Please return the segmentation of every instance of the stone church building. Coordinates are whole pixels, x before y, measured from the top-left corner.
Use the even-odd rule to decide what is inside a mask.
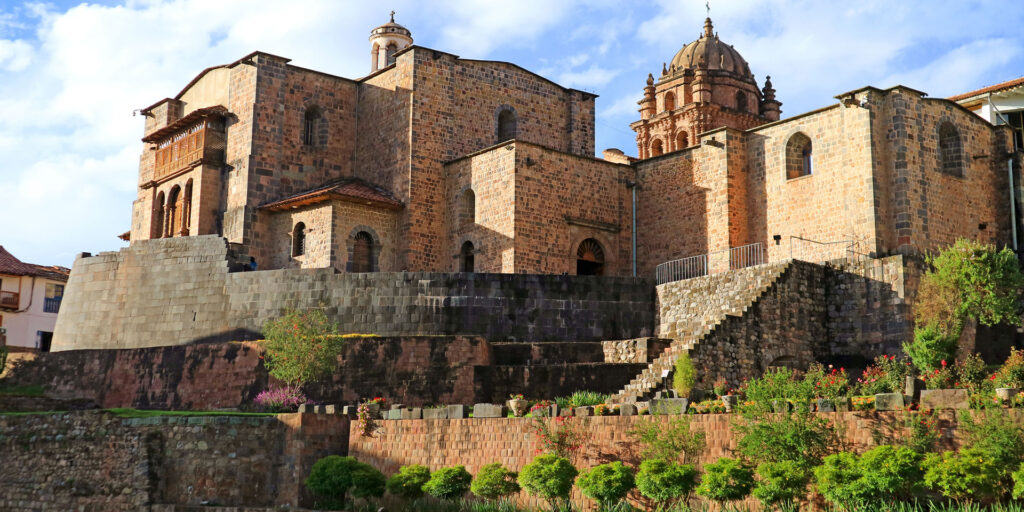
[[[146,117],[137,199],[133,206],[130,240],[219,234],[257,261],[259,269],[332,268],[340,272],[404,271],[652,276],[659,265],[675,261],[659,270],[681,275],[797,257],[814,261],[856,254],[875,256],[918,253],[967,237],[1008,245],[1015,242],[1016,223],[1011,216],[1010,178],[1017,170],[1011,129],[991,124],[956,103],[900,85],[886,90],[867,87],[837,95],[837,103],[784,119],[769,77],[759,84],[739,52],[720,38],[708,18],[698,39],[688,44],[638,87],[637,158],[611,148],[594,158],[595,95],[559,85],[512,63],[469,59],[413,44],[412,32],[392,21],[371,31],[371,73],[355,80],[291,65],[289,59],[257,51],[229,64],[206,68],[177,94],[141,110]]]

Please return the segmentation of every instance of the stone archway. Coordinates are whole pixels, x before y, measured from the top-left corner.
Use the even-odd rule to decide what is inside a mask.
[[[587,238],[581,242],[577,249],[576,270],[576,275],[604,275],[605,269],[605,256],[604,249],[598,241],[592,238]]]

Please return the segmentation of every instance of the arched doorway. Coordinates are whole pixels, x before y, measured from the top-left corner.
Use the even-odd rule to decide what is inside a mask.
[[[465,241],[462,245],[460,252],[461,268],[461,272],[465,272],[470,273],[474,272],[475,265],[474,250],[474,245],[469,241]]]
[[[603,275],[604,271],[605,257],[603,249],[599,243],[595,239],[589,238],[580,243],[577,252],[577,275]]]
[[[373,239],[371,235],[365,231],[361,231],[355,235],[352,248],[351,265],[351,272],[356,273],[369,272],[373,271],[372,259],[373,243]]]

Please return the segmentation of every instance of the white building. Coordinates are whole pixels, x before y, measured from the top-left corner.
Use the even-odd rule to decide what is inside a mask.
[[[26,350],[49,351],[52,335],[69,273],[69,269],[57,266],[45,266],[26,263],[19,260],[0,246],[0,344],[5,343],[11,351]]]
[[[977,114],[994,125],[1010,125],[1014,130],[1018,150],[1024,148],[1024,77],[1019,78],[948,98],[958,103]]]

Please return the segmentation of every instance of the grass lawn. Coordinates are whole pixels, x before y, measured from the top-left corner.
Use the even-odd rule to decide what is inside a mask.
[[[45,391],[43,386],[39,385],[33,386],[0,386],[0,395],[36,396],[42,396]]]

